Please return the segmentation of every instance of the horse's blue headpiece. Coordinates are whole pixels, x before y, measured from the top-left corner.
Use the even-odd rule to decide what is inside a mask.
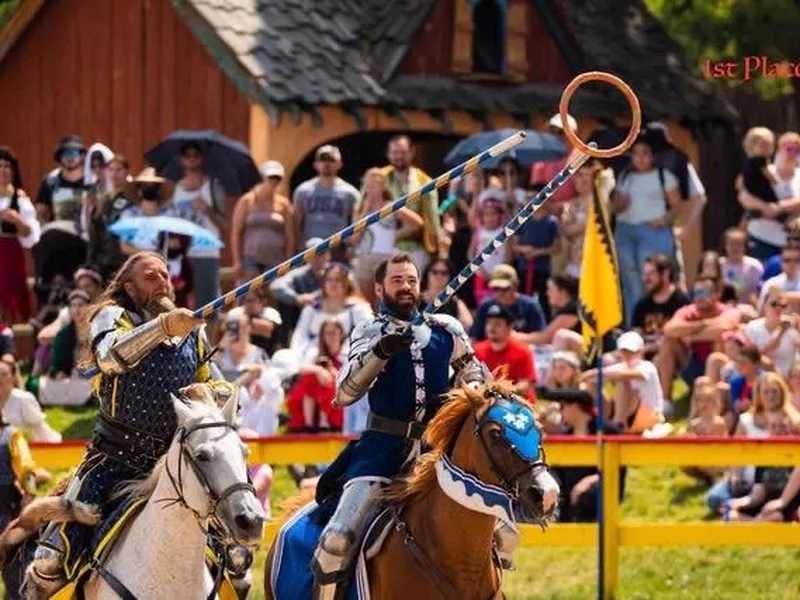
[[[510,401],[500,396],[493,406],[483,415],[482,422],[493,422],[499,425],[504,436],[513,450],[526,462],[535,462],[540,458],[541,450],[541,435],[536,425],[535,417],[530,408],[520,403]]]

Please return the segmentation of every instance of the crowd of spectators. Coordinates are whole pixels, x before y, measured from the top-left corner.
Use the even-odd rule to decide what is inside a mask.
[[[647,125],[624,161],[588,164],[504,247],[486,261],[471,280],[440,310],[458,319],[473,340],[476,354],[496,373],[511,379],[517,392],[533,402],[546,431],[573,436],[597,431],[597,397],[602,398],[609,431],[656,437],[670,434],[763,437],[800,434],[800,141],[800,135],[755,128],[744,137],[746,159],[735,189],[746,216],[716,244],[710,242],[689,287],[681,243],[706,204],[703,184],[686,156],[671,143],[663,123]],[[43,179],[36,197],[27,196],[12,149],[0,148],[0,344],[0,402],[5,420],[24,428],[34,439],[55,440],[59,435],[47,426],[39,404],[86,402],[91,390],[76,374],[82,343],[81,311],[95,299],[127,255],[144,248],[166,252],[180,306],[198,307],[218,295],[222,281],[219,249],[195,248],[185,236],[167,235],[140,244],[119,240],[108,228],[127,219],[165,215],[188,220],[219,237],[228,219],[219,211],[219,184],[203,172],[203,145],[188,143],[179,152],[185,176],[173,185],[148,168],[133,178],[126,158],[97,143],[87,150],[78,135],[65,136],[54,154],[57,167]],[[476,172],[452,181],[441,204],[436,192],[422,197],[333,250],[250,294],[209,329],[219,350],[213,358],[225,379],[242,384],[242,432],[260,437],[277,433],[360,432],[368,411],[358,402],[343,410],[333,405],[337,372],[346,357],[350,332],[376,308],[373,280],[376,266],[399,249],[412,254],[420,271],[423,307],[565,163],[565,159],[526,166],[506,157],[495,171]],[[264,180],[239,198],[229,219],[233,280],[242,282],[323,239],[431,179],[414,164],[414,141],[402,134],[389,140],[386,166],[367,169],[360,182],[346,182],[338,176],[345,159],[337,146],[323,144],[313,156],[317,176],[287,192],[283,165],[271,159],[260,168]],[[597,389],[596,365],[586,363],[578,313],[579,281],[588,206],[595,197],[606,203],[613,218],[625,319],[604,341],[602,389]],[[730,472],[687,466],[686,473],[709,484],[708,505],[726,519],[795,519],[800,501],[800,470],[744,467]],[[562,469],[564,520],[592,520],[596,470]],[[10,324],[26,322],[33,326],[38,344],[32,361],[15,358]],[[35,304],[29,301],[25,252],[32,249]],[[262,465],[257,474],[259,493],[268,495],[272,471]],[[549,132],[565,140],[559,116],[549,122]],[[28,376],[21,391],[20,366]]]

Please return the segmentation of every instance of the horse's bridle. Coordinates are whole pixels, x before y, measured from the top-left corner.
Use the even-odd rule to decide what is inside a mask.
[[[169,463],[166,458],[165,470],[176,493],[176,499],[163,499],[168,505],[179,504],[193,513],[201,530],[206,535],[215,539],[224,546],[225,542],[217,532],[203,527],[200,522],[213,517],[219,529],[235,539],[235,537],[216,514],[219,504],[236,491],[241,490],[255,492],[248,475],[248,483],[237,482],[227,487],[219,494],[212,488],[205,473],[185,446],[189,435],[201,429],[216,428],[224,428],[236,431],[235,427],[226,421],[204,423],[200,422],[180,427],[176,433],[180,448],[178,463],[177,479],[170,470]],[[182,466],[184,457],[189,464],[212,502],[209,512],[204,516],[187,503],[184,495]],[[122,582],[98,561],[93,558],[92,567],[122,600],[138,600]],[[222,551],[217,553],[218,564],[213,586],[206,600],[213,600],[217,595],[225,569],[225,553]]]
[[[548,468],[544,448],[540,443],[538,458],[533,462],[526,461],[525,467],[518,472],[510,476],[501,469],[489,449],[483,433],[483,427],[488,421],[488,409],[481,417],[475,416],[475,423],[474,434],[479,440],[491,471],[498,479],[502,488],[516,502],[519,498],[519,479],[533,470],[537,473]],[[509,403],[508,399],[493,390],[486,393],[495,399],[495,403],[500,402]]]
[[[176,498],[167,501],[173,504],[177,503],[192,512],[204,533],[213,537],[219,538],[219,534],[210,532],[202,527],[200,523],[205,520],[214,517],[220,527],[235,539],[235,535],[231,533],[216,513],[220,503],[237,491],[251,491],[255,496],[256,492],[248,477],[248,482],[236,482],[224,489],[221,493],[217,493],[212,487],[205,472],[188,450],[186,444],[188,437],[193,433],[201,429],[220,428],[229,429],[235,433],[237,428],[225,421],[197,423],[180,427],[176,433],[179,445],[179,452],[177,473],[176,477],[170,469],[168,460],[165,466],[167,474],[176,493]],[[185,499],[182,467],[184,458],[188,463],[211,501],[211,505],[208,513],[204,515],[189,505]],[[224,543],[224,539],[219,541]]]

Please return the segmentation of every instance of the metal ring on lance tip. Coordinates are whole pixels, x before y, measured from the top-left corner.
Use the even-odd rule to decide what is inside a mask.
[[[560,113],[564,131],[570,142],[579,152],[540,192],[511,219],[489,244],[478,253],[447,285],[444,290],[417,316],[413,323],[417,325],[422,322],[424,314],[434,313],[452,298],[461,286],[474,275],[485,261],[497,250],[502,247],[537,210],[592,157],[601,158],[609,158],[625,152],[638,137],[641,126],[641,112],[638,100],[631,88],[619,78],[608,73],[594,71],[582,74],[576,77],[563,92],[560,103]],[[600,81],[609,83],[621,91],[628,101],[632,111],[631,128],[625,140],[617,147],[600,150],[595,142],[585,144],[568,125],[567,110],[571,98],[578,87],[588,81]]]
[[[592,71],[578,75],[572,80],[565,89],[562,95],[559,106],[559,113],[562,124],[562,128],[570,144],[579,151],[591,157],[600,158],[610,158],[623,153],[631,147],[639,135],[641,127],[641,109],[638,99],[630,87],[621,79],[609,73],[598,71]],[[615,147],[607,149],[601,149],[588,145],[581,140],[568,124],[568,111],[570,100],[577,89],[582,85],[591,81],[596,81],[610,84],[621,92],[629,104],[631,111],[631,125],[628,135],[622,143]]]

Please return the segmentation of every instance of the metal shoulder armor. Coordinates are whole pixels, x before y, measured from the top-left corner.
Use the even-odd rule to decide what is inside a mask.
[[[464,383],[477,385],[491,379],[491,374],[485,364],[476,357],[469,338],[461,323],[452,316],[440,314],[429,315],[430,321],[443,328],[452,335],[454,344],[450,362],[454,372],[456,385]]]
[[[340,406],[347,406],[357,401],[368,391],[389,360],[378,357],[373,351],[382,334],[384,323],[376,319],[362,322],[355,327],[352,334],[348,358],[339,373],[335,405]]]

